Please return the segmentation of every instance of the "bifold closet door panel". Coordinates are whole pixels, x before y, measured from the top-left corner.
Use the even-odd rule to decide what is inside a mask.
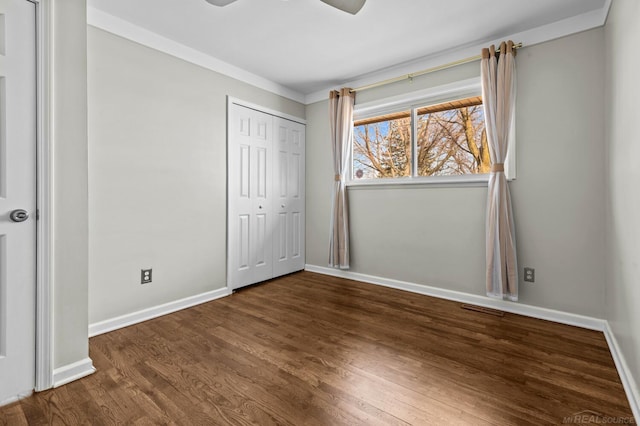
[[[305,261],[305,156],[304,148],[305,136],[305,125],[274,116],[274,140],[275,144],[274,157],[274,216],[275,222],[273,244],[273,264],[274,276],[279,276],[304,269]]]
[[[229,285],[234,288],[273,278],[273,198],[272,194],[273,182],[273,116],[233,104],[230,110],[230,142],[228,148],[228,197],[229,209],[228,250],[229,262],[228,271]]]

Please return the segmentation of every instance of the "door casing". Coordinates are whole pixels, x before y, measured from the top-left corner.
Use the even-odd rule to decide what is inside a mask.
[[[37,54],[36,63],[37,86],[36,97],[37,152],[36,165],[37,174],[36,185],[37,224],[36,233],[36,339],[35,391],[41,391],[53,387],[53,320],[51,275],[52,261],[52,216],[51,205],[52,193],[51,186],[53,171],[51,145],[52,134],[51,123],[52,108],[51,80],[51,61],[54,53],[50,44],[51,36],[51,0],[24,0],[34,3],[36,7]]]

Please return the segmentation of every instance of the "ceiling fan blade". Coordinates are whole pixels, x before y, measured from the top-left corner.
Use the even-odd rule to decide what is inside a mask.
[[[204,0],[211,4],[217,6],[225,6],[237,0]]]
[[[359,12],[364,5],[367,0],[320,0],[329,5],[354,15]]]

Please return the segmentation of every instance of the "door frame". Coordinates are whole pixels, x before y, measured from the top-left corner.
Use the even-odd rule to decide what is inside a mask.
[[[226,285],[229,291],[234,291],[229,282],[230,261],[229,250],[229,224],[230,220],[229,213],[229,207],[231,202],[229,194],[229,148],[232,136],[231,131],[233,128],[231,113],[232,105],[236,105],[255,110],[259,112],[295,122],[306,126],[306,120],[280,111],[264,107],[260,105],[242,100],[228,95],[227,98],[227,113],[226,146],[227,150],[226,157],[226,229]]]
[[[305,125],[307,124],[306,120],[277,110],[264,107],[260,105],[242,100],[231,96],[227,96],[227,126],[231,125],[230,124],[230,116],[229,112],[231,108],[231,105],[235,104],[244,107],[251,109],[274,116],[289,120],[295,122]],[[227,129],[227,139],[229,139],[229,126]]]
[[[52,270],[52,213],[51,204],[53,167],[51,146],[52,134],[51,122],[52,106],[52,97],[50,80],[53,55],[51,44],[51,0],[26,0],[36,5],[36,87],[36,169],[37,173],[36,188],[36,287],[35,313],[36,317],[35,344],[35,390],[40,391],[51,388],[53,384],[53,343]]]

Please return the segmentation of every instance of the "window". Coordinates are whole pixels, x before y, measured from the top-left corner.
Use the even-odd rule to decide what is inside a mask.
[[[351,184],[442,182],[486,181],[491,167],[484,120],[484,114],[478,80],[471,80],[414,94],[410,97],[400,97],[356,106],[354,113],[354,128]],[[513,153],[509,153],[506,168],[512,160]]]
[[[394,113],[354,121],[353,166],[353,179],[371,179],[405,177],[444,176],[489,173],[490,166],[481,96],[476,96],[438,104],[418,107]],[[415,131],[412,122],[415,121]]]
[[[411,176],[411,156],[412,147],[411,110],[397,113],[375,117],[354,122],[353,161],[354,178],[358,179],[387,178]]]

